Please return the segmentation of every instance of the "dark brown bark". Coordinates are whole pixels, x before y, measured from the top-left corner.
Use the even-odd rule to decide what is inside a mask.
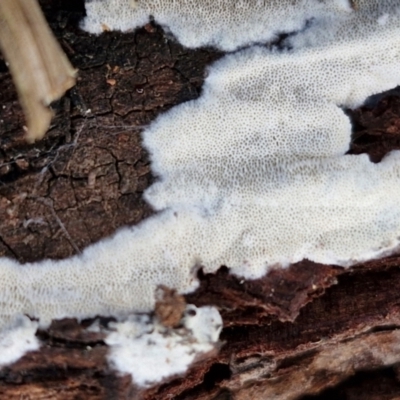
[[[334,266],[317,265],[306,260],[285,270],[274,270],[261,280],[243,282],[228,274],[223,267],[216,275],[200,275],[201,289],[185,297],[188,303],[218,306],[224,320],[221,349],[217,355],[197,363],[185,376],[140,393],[128,377],[119,376],[109,369],[106,359],[107,349],[100,334],[84,331],[91,321],[77,322],[73,320],[54,321],[50,329],[37,333],[44,344],[39,351],[30,353],[14,364],[0,370],[0,398],[108,399],[293,399],[312,399],[302,396],[321,393],[317,399],[400,399],[399,366],[400,360],[400,257],[393,256],[345,270]],[[142,200],[142,193],[153,181],[146,152],[141,146],[140,129],[148,124],[160,113],[179,103],[199,97],[207,66],[221,54],[209,49],[193,51],[182,48],[153,24],[130,34],[106,33],[98,38],[79,31],[78,24],[84,13],[82,1],[42,0],[41,5],[62,46],[79,73],[78,85],[53,106],[56,115],[51,128],[44,140],[29,146],[24,140],[23,117],[5,62],[0,62],[0,254],[23,262],[70,256],[127,224],[136,224],[151,214],[153,210]],[[400,148],[400,90],[395,90],[371,100],[367,106],[349,113],[354,121],[355,131],[350,153],[367,152],[376,163],[390,150]]]

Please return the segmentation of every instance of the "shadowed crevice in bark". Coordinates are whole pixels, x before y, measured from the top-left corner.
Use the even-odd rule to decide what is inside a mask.
[[[376,371],[361,372],[356,374],[333,389],[328,389],[316,396],[305,396],[300,399],[302,400],[361,400],[366,398],[376,400],[390,400],[400,396],[400,384],[398,367],[395,367]]]

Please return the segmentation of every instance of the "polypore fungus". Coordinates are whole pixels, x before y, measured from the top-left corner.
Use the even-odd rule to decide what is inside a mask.
[[[318,12],[307,28],[286,39],[284,45],[293,49],[281,51],[255,46],[227,56],[211,66],[200,99],[177,106],[158,118],[143,134],[144,143],[151,155],[152,169],[159,179],[145,194],[147,200],[159,213],[138,226],[122,229],[117,234],[86,249],[81,255],[60,261],[47,261],[21,266],[16,262],[5,258],[0,260],[0,300],[2,307],[0,327],[4,328],[24,314],[37,318],[42,327],[53,319],[68,317],[85,318],[101,315],[123,319],[133,312],[148,312],[154,308],[154,292],[160,284],[184,293],[197,288],[196,267],[203,266],[206,272],[213,272],[225,264],[236,274],[246,278],[259,278],[272,266],[285,266],[305,258],[318,262],[345,266],[393,252],[400,242],[400,152],[394,150],[378,164],[371,163],[366,155],[345,155],[350,142],[351,124],[341,107],[356,107],[371,95],[400,85],[400,15],[398,1],[357,1],[357,11],[347,9],[347,2],[338,1],[329,4],[344,7],[346,12]],[[187,23],[170,22],[170,29],[182,41],[191,46],[206,44],[232,49],[247,43],[271,38],[273,28],[264,34],[265,25],[258,27],[257,36],[248,36],[243,40],[235,32],[239,24],[243,33],[244,21],[240,22],[230,0],[216,2],[227,7],[212,9],[221,16],[221,31],[215,30],[193,43],[190,39],[196,31],[189,18],[197,18],[207,32],[212,14],[209,1],[200,2],[195,10],[191,1],[171,2],[146,2],[160,22],[167,23],[160,15],[180,15]],[[318,11],[326,8],[325,2],[299,1],[291,9],[288,2],[244,2],[234,2],[247,7],[247,17],[258,14],[252,25],[265,24],[268,12],[275,10],[281,26],[297,30],[310,15],[303,11],[319,3]],[[127,1],[113,10],[107,7],[118,3],[90,1],[85,26],[92,29],[93,21],[111,23],[98,18],[101,8],[116,13],[112,20],[126,21]],[[149,13],[147,9],[139,19],[131,27],[146,23]],[[297,25],[292,22],[298,8],[300,17]],[[199,327],[191,329],[195,336]],[[264,3],[265,13],[260,11]]]
[[[244,46],[256,43],[274,40],[280,33],[299,31],[304,28],[306,23],[314,19],[324,19],[337,14],[347,14],[352,10],[350,0],[240,0],[233,1],[225,0],[111,0],[104,1],[98,0],[86,0],[87,16],[83,24],[84,29],[93,33],[100,33],[106,30],[124,30],[135,29],[148,23],[151,16],[168,31],[172,33],[186,47],[214,46],[226,51],[231,51]]]

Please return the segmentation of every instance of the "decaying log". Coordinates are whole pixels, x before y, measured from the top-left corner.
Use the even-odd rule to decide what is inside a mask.
[[[214,275],[199,274],[201,288],[184,298],[189,304],[218,306],[224,321],[221,349],[218,354],[193,366],[187,375],[142,392],[132,384],[130,377],[117,375],[108,365],[106,359],[107,349],[101,334],[84,330],[93,321],[55,320],[48,330],[37,332],[44,346],[38,351],[30,353],[14,364],[0,370],[0,399],[78,399],[267,399],[353,399],[376,400],[400,398],[399,366],[400,362],[400,257],[393,256],[348,269],[314,264],[306,260],[283,270],[274,270],[258,281],[240,281],[222,268]],[[142,192],[153,182],[147,155],[141,146],[140,131],[160,114],[178,103],[199,97],[208,65],[222,55],[210,49],[190,50],[182,48],[153,23],[133,33],[122,34],[111,32],[95,37],[80,31],[78,23],[84,14],[83,1],[42,0],[41,4],[55,34],[74,67],[79,69],[77,85],[52,106],[56,116],[48,133],[41,142],[26,144],[23,128],[23,116],[6,64],[0,60],[0,254],[23,262],[68,257],[127,224],[137,224],[153,212],[142,198]],[[390,150],[400,148],[400,93],[398,89],[372,99],[361,109],[349,112],[354,123],[355,131],[350,153],[367,152],[376,163]]]

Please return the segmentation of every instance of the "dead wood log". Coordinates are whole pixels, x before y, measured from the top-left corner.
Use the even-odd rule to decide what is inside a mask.
[[[285,270],[273,270],[263,279],[245,283],[229,275],[223,267],[216,275],[203,275],[200,270],[201,288],[186,297],[186,301],[198,305],[216,305],[224,318],[220,354],[196,364],[185,376],[139,393],[129,377],[121,377],[109,368],[106,359],[107,349],[100,334],[84,331],[92,321],[77,322],[73,320],[54,321],[49,329],[38,333],[43,345],[39,352],[30,353],[14,364],[0,370],[0,398],[109,399],[321,399],[353,399],[376,400],[400,398],[399,370],[400,356],[400,258],[395,256],[345,270],[304,261]],[[16,258],[21,262],[68,257],[92,243],[113,233],[119,227],[140,222],[153,212],[140,196],[153,180],[146,152],[141,147],[140,130],[162,112],[179,103],[199,96],[207,65],[221,55],[209,49],[192,51],[182,48],[153,24],[132,33],[123,34],[108,32],[98,38],[81,32],[77,24],[84,14],[83,1],[42,0],[41,5],[62,47],[79,73],[76,87],[52,106],[56,116],[48,133],[43,140],[34,144],[26,144],[23,128],[23,116],[6,64],[0,60],[0,255]],[[395,90],[374,99],[364,108],[350,112],[355,128],[351,153],[367,152],[376,163],[390,150],[400,148],[400,91]]]

